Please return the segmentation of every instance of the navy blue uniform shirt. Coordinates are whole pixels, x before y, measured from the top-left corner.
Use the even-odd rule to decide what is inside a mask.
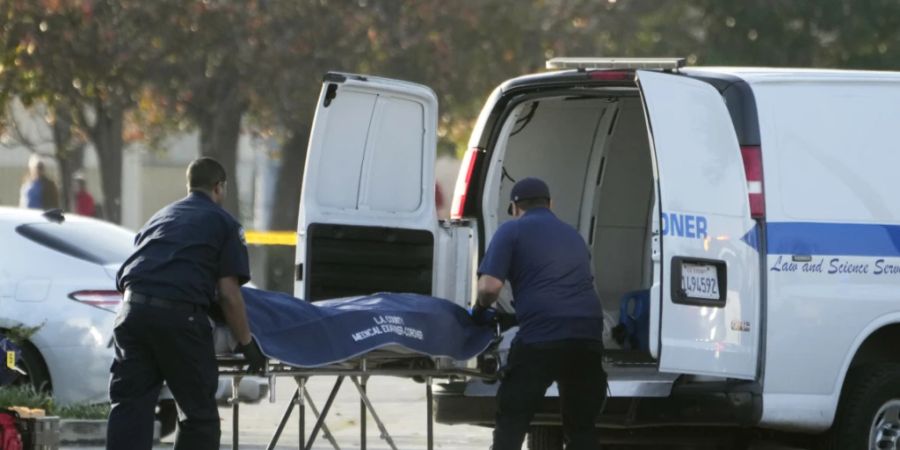
[[[522,217],[502,224],[493,237],[478,271],[479,275],[489,275],[499,279],[509,281],[512,287],[517,318],[520,328],[516,338],[524,343],[548,342],[566,339],[581,339],[602,340],[603,317],[601,304],[594,288],[589,249],[581,236],[574,228],[560,220],[547,208],[528,209]]]
[[[250,280],[248,256],[243,230],[238,222],[232,216],[203,193],[194,191],[186,197],[163,208],[154,215],[138,233],[135,239],[136,250],[125,262],[117,274],[117,286],[120,291],[131,290],[145,295],[208,306],[215,301],[217,282],[221,277],[236,276],[241,284]]]

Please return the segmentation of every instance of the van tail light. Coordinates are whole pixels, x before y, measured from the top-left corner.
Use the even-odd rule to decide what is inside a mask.
[[[116,312],[123,299],[123,295],[119,292],[115,290],[82,290],[69,294],[69,298],[75,301],[109,311]]]
[[[761,219],[765,217],[765,196],[764,191],[761,154],[761,150],[760,146],[742,146],[741,150],[746,176],[751,217],[755,219]]]
[[[589,76],[592,80],[609,81],[633,81],[635,77],[635,72],[631,71],[605,70],[598,70],[594,71],[590,71]]]
[[[450,214],[450,219],[462,219],[464,212],[471,180],[478,157],[481,153],[481,149],[477,147],[473,147],[466,152],[463,158],[460,171],[456,182]]]

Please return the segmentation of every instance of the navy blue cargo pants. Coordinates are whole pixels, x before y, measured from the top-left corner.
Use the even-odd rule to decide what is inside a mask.
[[[493,450],[520,450],[530,423],[543,399],[547,389],[555,380],[559,390],[563,429],[567,450],[593,450],[599,448],[595,432],[595,421],[605,401],[606,395],[607,377],[602,366],[602,343],[598,341],[576,340],[565,340],[536,344],[516,343],[512,346],[497,395],[497,407],[496,426],[494,431]]]
[[[110,395],[112,406],[108,423],[107,450],[151,450],[155,409],[162,384],[164,380],[172,392],[179,409],[179,423],[174,450],[194,450],[219,449],[220,423],[215,396],[218,383],[218,372],[215,357],[212,330],[205,311],[193,312],[125,302],[116,320],[114,332],[115,346],[115,358],[111,368]]]

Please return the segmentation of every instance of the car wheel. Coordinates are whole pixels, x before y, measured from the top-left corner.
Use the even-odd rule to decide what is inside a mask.
[[[48,393],[52,393],[52,385],[48,370],[45,363],[38,350],[30,342],[24,342],[20,347],[19,357],[16,362],[17,366],[27,373],[19,378],[12,384],[21,385],[32,385],[36,390]]]
[[[160,422],[160,437],[164,437],[173,433],[176,429],[178,418],[177,406],[174,400],[168,399],[160,400],[157,406],[156,415],[156,420]]]
[[[853,369],[849,374],[841,398],[835,422],[827,436],[825,448],[839,450],[896,449],[900,448],[900,382],[900,364],[883,364],[876,366],[866,366]]]
[[[562,428],[558,426],[533,426],[528,433],[528,450],[561,450],[563,447],[563,437]]]

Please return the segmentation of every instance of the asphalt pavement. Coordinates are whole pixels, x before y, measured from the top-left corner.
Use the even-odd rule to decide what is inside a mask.
[[[401,450],[426,448],[426,406],[424,385],[407,379],[383,377],[370,378],[368,385],[369,397],[397,447]],[[291,378],[279,378],[275,386],[276,402],[270,404],[266,398],[261,403],[253,405],[242,404],[240,418],[240,448],[246,450],[261,450],[266,448],[293,394],[295,384]],[[335,401],[326,423],[341,449],[360,449],[359,417],[360,407],[359,398],[353,385],[346,381]],[[434,449],[446,450],[489,449],[491,442],[491,430],[483,427],[434,424]],[[323,407],[334,381],[332,377],[313,377],[307,385],[317,407]],[[298,449],[298,419],[295,411],[275,449]],[[367,448],[371,450],[387,450],[391,447],[382,439],[373,419],[370,415],[367,421]],[[232,449],[231,408],[224,407],[219,409],[222,420],[221,450]],[[753,444],[752,450],[803,450],[771,442]],[[332,445],[320,434],[313,448],[317,450],[332,450]],[[153,449],[172,449],[171,435]],[[102,450],[102,447],[61,447],[65,450]],[[314,419],[308,409],[307,416],[307,434],[312,430]],[[677,450],[704,450],[723,447],[682,447]]]

